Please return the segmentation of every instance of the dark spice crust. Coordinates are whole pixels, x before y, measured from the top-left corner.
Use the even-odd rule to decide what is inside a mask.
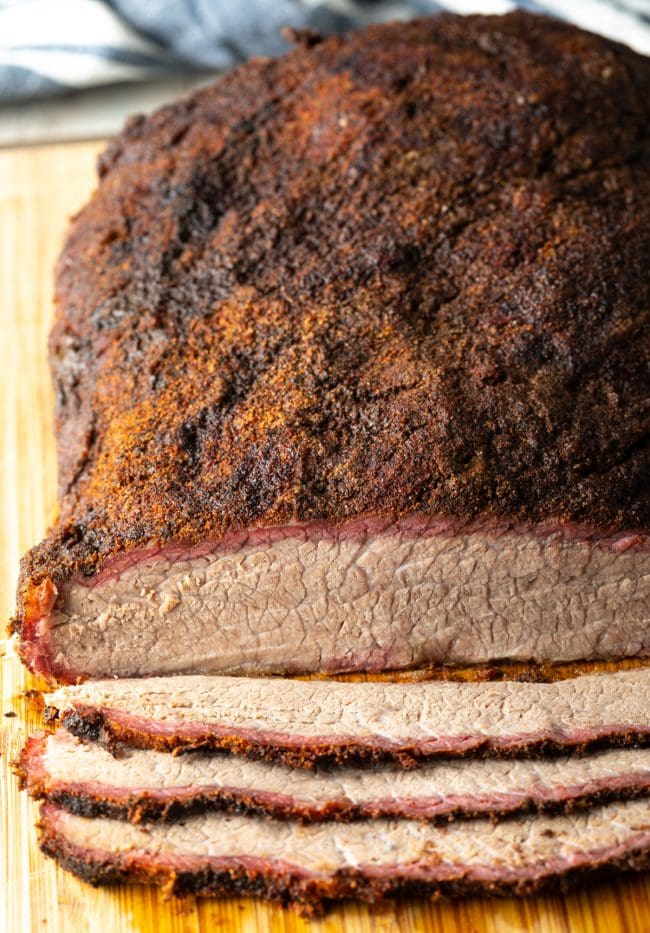
[[[256,760],[275,761],[294,767],[310,768],[314,766],[373,764],[391,762],[407,769],[416,767],[420,762],[437,758],[516,757],[536,758],[570,751],[577,754],[599,748],[640,746],[650,746],[650,730],[618,730],[614,726],[609,734],[582,735],[580,739],[561,739],[551,736],[531,736],[506,746],[496,744],[487,736],[470,746],[459,744],[458,749],[431,750],[420,747],[416,744],[394,748],[373,743],[372,739],[362,742],[354,740],[334,744],[324,739],[322,743],[300,746],[284,745],[276,734],[266,740],[262,734],[254,741],[237,733],[217,734],[208,728],[199,736],[184,733],[162,734],[131,727],[111,718],[110,711],[88,707],[63,712],[58,718],[62,726],[82,741],[99,743],[110,750],[116,750],[122,745],[177,754],[193,751],[224,751]],[[56,712],[51,712],[47,721],[51,722],[57,718]]]
[[[77,816],[127,820],[136,824],[149,822],[172,821],[207,811],[271,817],[307,823],[337,821],[348,822],[398,816],[394,810],[389,812],[383,807],[358,806],[342,800],[315,807],[303,802],[292,801],[288,798],[269,801],[265,792],[258,794],[245,791],[235,792],[220,790],[213,793],[198,793],[190,799],[165,800],[135,795],[120,802],[78,790],[49,790],[43,785],[34,784],[28,789],[31,797],[45,800]],[[583,795],[556,801],[548,800],[523,799],[506,808],[495,807],[489,811],[469,806],[461,806],[443,813],[425,817],[406,813],[405,817],[439,824],[474,818],[496,820],[500,817],[542,812],[550,814],[575,812],[619,800],[629,800],[648,796],[650,791],[647,787],[631,785],[623,788],[603,788]],[[24,788],[26,778],[25,765],[19,764],[15,769]]]
[[[51,357],[56,387],[61,516],[53,532],[24,560],[18,623],[29,609],[31,587],[48,575],[56,582],[74,572],[93,573],[112,552],[146,543],[217,538],[229,528],[377,515],[393,519],[415,511],[533,523],[553,518],[618,529],[650,528],[648,369],[650,289],[650,59],[557,21],[517,12],[504,17],[438,17],[307,43],[280,60],[256,60],[148,118],[134,117],[99,160],[100,188],[72,224],[58,268]]]
[[[190,894],[217,896],[249,895],[275,901],[284,906],[292,906],[305,916],[321,915],[335,901],[352,898],[372,902],[403,896],[425,897],[436,900],[443,897],[532,895],[544,892],[566,892],[586,882],[609,881],[616,873],[647,870],[650,866],[650,851],[645,847],[627,854],[556,872],[526,879],[510,878],[485,882],[460,877],[445,881],[431,882],[406,878],[369,877],[354,869],[340,872],[332,879],[299,878],[287,871],[251,871],[235,864],[227,870],[204,869],[196,872],[178,872],[161,864],[144,865],[127,856],[120,857],[87,851],[71,844],[44,818],[43,811],[40,826],[40,847],[45,854],[55,859],[62,867],[94,886],[119,883],[153,884],[162,887],[168,895],[179,896]]]

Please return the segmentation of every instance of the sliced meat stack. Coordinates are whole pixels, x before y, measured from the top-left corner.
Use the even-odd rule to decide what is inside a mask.
[[[650,655],[649,375],[650,61],[634,52],[556,21],[517,13],[501,18],[448,16],[307,42],[283,59],[253,62],[151,117],[133,119],[100,159],[98,191],[74,221],[57,271],[57,316],[50,344],[57,403],[61,505],[57,525],[23,561],[16,622],[24,662],[51,682],[164,674],[370,671],[505,659],[562,660]]]
[[[613,746],[650,737],[650,667],[549,683],[351,683],[192,676],[98,683],[62,688],[50,697],[50,719],[62,724],[57,732],[32,736],[16,767],[30,795],[43,800],[41,832],[42,849],[80,876],[98,884],[121,880],[162,884],[176,893],[254,893],[314,911],[329,901],[351,896],[372,898],[400,893],[527,893],[622,869],[641,869],[650,863],[650,748]],[[120,716],[136,708],[138,728],[120,723]],[[566,748],[563,756],[531,757],[549,749]],[[603,749],[585,752],[596,736]],[[438,739],[431,737],[436,718],[441,729]],[[204,751],[191,751],[190,735]],[[421,753],[432,741],[433,755]]]

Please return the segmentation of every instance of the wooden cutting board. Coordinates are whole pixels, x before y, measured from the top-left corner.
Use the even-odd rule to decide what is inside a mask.
[[[38,714],[26,704],[22,691],[40,685],[26,674],[12,656],[2,659],[1,776],[0,841],[3,849],[0,888],[0,929],[12,933],[39,931],[46,933],[125,933],[129,931],[261,931],[377,931],[454,931],[460,933],[535,931],[541,933],[596,931],[631,933],[650,930],[650,878],[632,877],[567,897],[491,901],[473,898],[453,904],[404,902],[396,906],[375,908],[350,904],[331,913],[325,920],[305,922],[292,913],[247,899],[166,901],[160,893],[142,888],[95,890],[57,868],[39,853],[34,826],[38,810],[18,789],[8,764],[21,748],[25,735],[38,724]],[[11,616],[19,557],[42,536],[55,510],[55,454],[51,426],[52,399],[46,362],[46,344],[51,315],[52,271],[68,216],[84,203],[94,186],[94,160],[101,146],[98,142],[0,151],[0,443],[0,602],[3,623]]]

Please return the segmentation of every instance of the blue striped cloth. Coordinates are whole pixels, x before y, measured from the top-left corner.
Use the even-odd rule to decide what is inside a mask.
[[[0,100],[17,100],[49,95],[94,85],[145,80],[169,74],[208,69],[221,70],[254,55],[277,55],[287,48],[279,33],[283,26],[318,28],[323,32],[341,31],[373,22],[429,14],[444,9],[461,13],[503,13],[518,7],[563,18],[622,42],[650,55],[650,0],[475,0],[309,0],[0,0]]]

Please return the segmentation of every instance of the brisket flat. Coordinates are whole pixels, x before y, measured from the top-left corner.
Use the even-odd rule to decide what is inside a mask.
[[[418,760],[469,755],[531,755],[541,751],[650,742],[650,667],[614,673],[586,676],[550,683],[487,683],[437,682],[413,683],[309,681],[302,680],[183,676],[95,682],[60,689],[46,698],[65,728],[84,739],[97,740],[111,747],[118,743],[159,750],[228,749],[235,753],[300,765],[361,760],[394,761],[408,767]]]
[[[97,744],[85,744],[62,728],[53,734],[40,733],[30,737],[22,753],[17,771],[30,796],[46,799],[79,815],[126,818],[134,822],[172,819],[195,811],[212,810],[267,814],[309,822],[389,817],[435,820],[530,811],[573,809],[600,801],[650,795],[650,749],[619,749],[545,760],[510,760],[486,759],[433,762],[409,771],[390,765],[360,768],[300,769],[273,762],[250,761],[237,756],[194,753],[176,756],[152,750],[120,749],[116,757]]]
[[[374,670],[506,658],[557,660],[649,654],[650,528],[649,456],[650,60],[558,21],[515,13],[502,18],[441,16],[303,44],[285,58],[250,62],[203,90],[150,116],[134,118],[99,160],[99,189],[72,225],[58,268],[56,320],[51,340],[59,448],[60,517],[48,537],[27,555],[22,566],[16,623],[26,664],[52,681],[175,673]]]
[[[151,824],[145,827],[109,819],[89,819],[46,804],[41,808],[40,837],[42,850],[78,876],[95,884],[121,882],[158,884],[175,894],[192,893],[218,895],[251,894],[295,904],[306,912],[315,912],[326,902],[348,897],[372,899],[403,893],[425,895],[481,893],[498,894],[527,894],[546,888],[564,888],[587,877],[610,877],[615,870],[640,870],[650,865],[650,801],[640,800],[612,804],[571,815],[515,817],[493,825],[489,820],[463,821],[440,827],[421,821],[403,820],[374,822],[301,824],[289,821],[237,815],[201,814],[181,822]]]
[[[167,547],[131,552],[88,579],[63,584],[58,604],[53,589],[47,598],[53,611],[42,616],[23,645],[23,655],[33,670],[52,681],[74,682],[81,677],[130,676],[186,672],[295,673],[411,668],[431,662],[474,663],[499,658],[564,660],[648,655],[650,648],[650,552],[638,536],[620,536],[606,541],[580,540],[566,528],[529,531],[419,519],[404,520],[386,529],[376,522],[351,522],[334,529],[323,526],[259,531],[197,548]]]

